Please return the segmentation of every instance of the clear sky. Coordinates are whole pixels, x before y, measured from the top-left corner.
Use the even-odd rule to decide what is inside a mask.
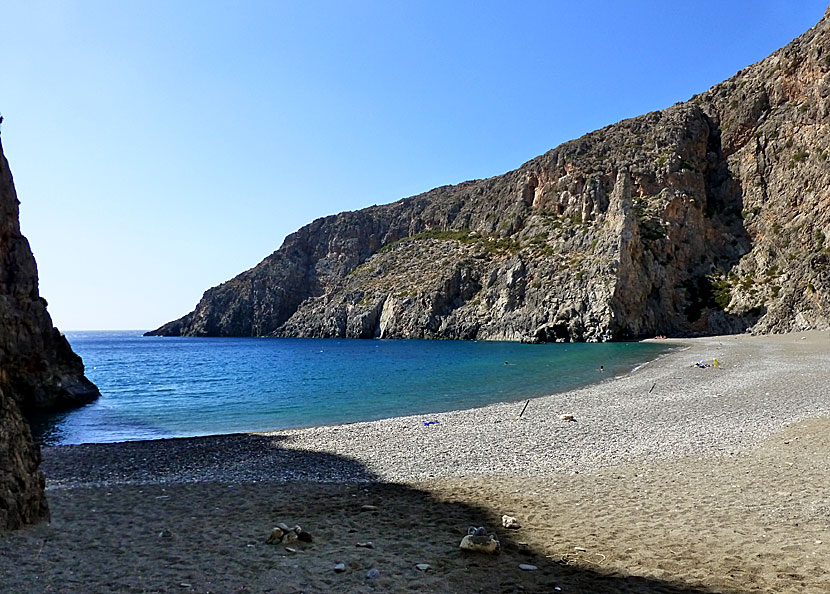
[[[3,143],[21,202],[21,224],[38,261],[41,291],[57,326],[63,329],[149,329],[189,312],[205,290],[252,266],[279,247],[287,234],[320,216],[392,201],[442,185],[501,174],[565,141],[617,121],[688,99],[774,51],[813,26],[825,12],[827,0],[733,1],[393,1],[128,1],[6,0],[0,13],[0,107]]]

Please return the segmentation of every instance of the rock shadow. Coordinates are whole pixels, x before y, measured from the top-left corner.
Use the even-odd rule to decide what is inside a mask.
[[[403,484],[383,482],[360,462],[332,454],[292,449],[286,436],[233,435],[211,437],[43,448],[53,522],[0,538],[0,590],[19,592],[351,592],[556,592],[702,594],[707,590],[665,580],[623,574],[613,568],[597,570],[545,555],[545,551],[524,543],[533,527],[512,531],[501,528],[501,510],[495,510]],[[457,547],[470,526],[484,526],[498,535],[503,551],[493,556],[462,551]],[[272,527],[281,522],[300,525],[315,538],[312,542],[284,546],[265,543]],[[375,580],[365,577],[372,567],[381,573]],[[519,564],[536,566],[536,570],[520,570]],[[334,572],[335,563],[343,563],[343,572]],[[429,564],[424,572],[415,565]]]

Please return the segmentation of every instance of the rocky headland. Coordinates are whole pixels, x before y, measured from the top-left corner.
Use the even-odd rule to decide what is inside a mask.
[[[762,61],[688,101],[598,130],[562,145],[501,176],[436,189],[386,205],[320,218],[287,237],[282,246],[257,266],[206,292],[194,311],[148,334],[172,336],[277,336],[481,339],[547,341],[626,339],[660,334],[680,336],[750,332],[775,332],[830,328],[830,168],[827,163],[830,115],[830,18],[827,14],[814,28]]]
[[[43,298],[39,296],[36,264],[27,240],[20,232],[18,202],[10,170],[0,143],[0,530],[14,528],[43,519],[48,515],[43,476],[39,470],[40,450],[32,441],[31,433],[22,413],[67,408],[90,402],[100,395],[98,389],[84,375],[83,361],[72,350],[65,337],[53,326]]]

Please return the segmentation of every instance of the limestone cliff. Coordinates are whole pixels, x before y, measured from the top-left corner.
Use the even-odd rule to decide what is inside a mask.
[[[319,219],[287,237],[282,247],[252,269],[206,292],[193,312],[152,332],[159,335],[460,338],[523,340],[605,340],[661,334],[681,335],[830,327],[830,169],[827,162],[830,125],[830,18],[826,14],[816,27],[771,56],[687,102],[607,127],[566,143],[504,175],[440,188],[390,204]]]
[[[20,233],[17,198],[8,164],[0,143],[0,530],[17,527],[43,518],[48,513],[43,490],[44,480],[38,469],[41,452],[32,442],[30,431],[20,411],[64,408],[86,403],[100,395],[97,388],[85,378],[83,362],[71,349],[65,338],[53,327],[43,299],[39,296],[36,264],[26,239]]]

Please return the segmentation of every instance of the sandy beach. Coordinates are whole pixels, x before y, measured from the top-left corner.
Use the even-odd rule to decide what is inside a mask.
[[[0,592],[200,592],[661,592],[666,593],[829,592],[830,580],[830,331],[757,337],[743,335],[671,341],[678,349],[627,374],[575,391],[543,397],[526,402],[493,405],[477,409],[338,426],[244,435],[43,448],[52,522],[0,536]],[[501,541],[501,554],[490,556],[457,548],[469,526],[483,526]],[[273,527],[281,522],[301,526],[314,540],[282,544],[265,543]],[[504,514],[515,517],[521,528],[502,528]]]

